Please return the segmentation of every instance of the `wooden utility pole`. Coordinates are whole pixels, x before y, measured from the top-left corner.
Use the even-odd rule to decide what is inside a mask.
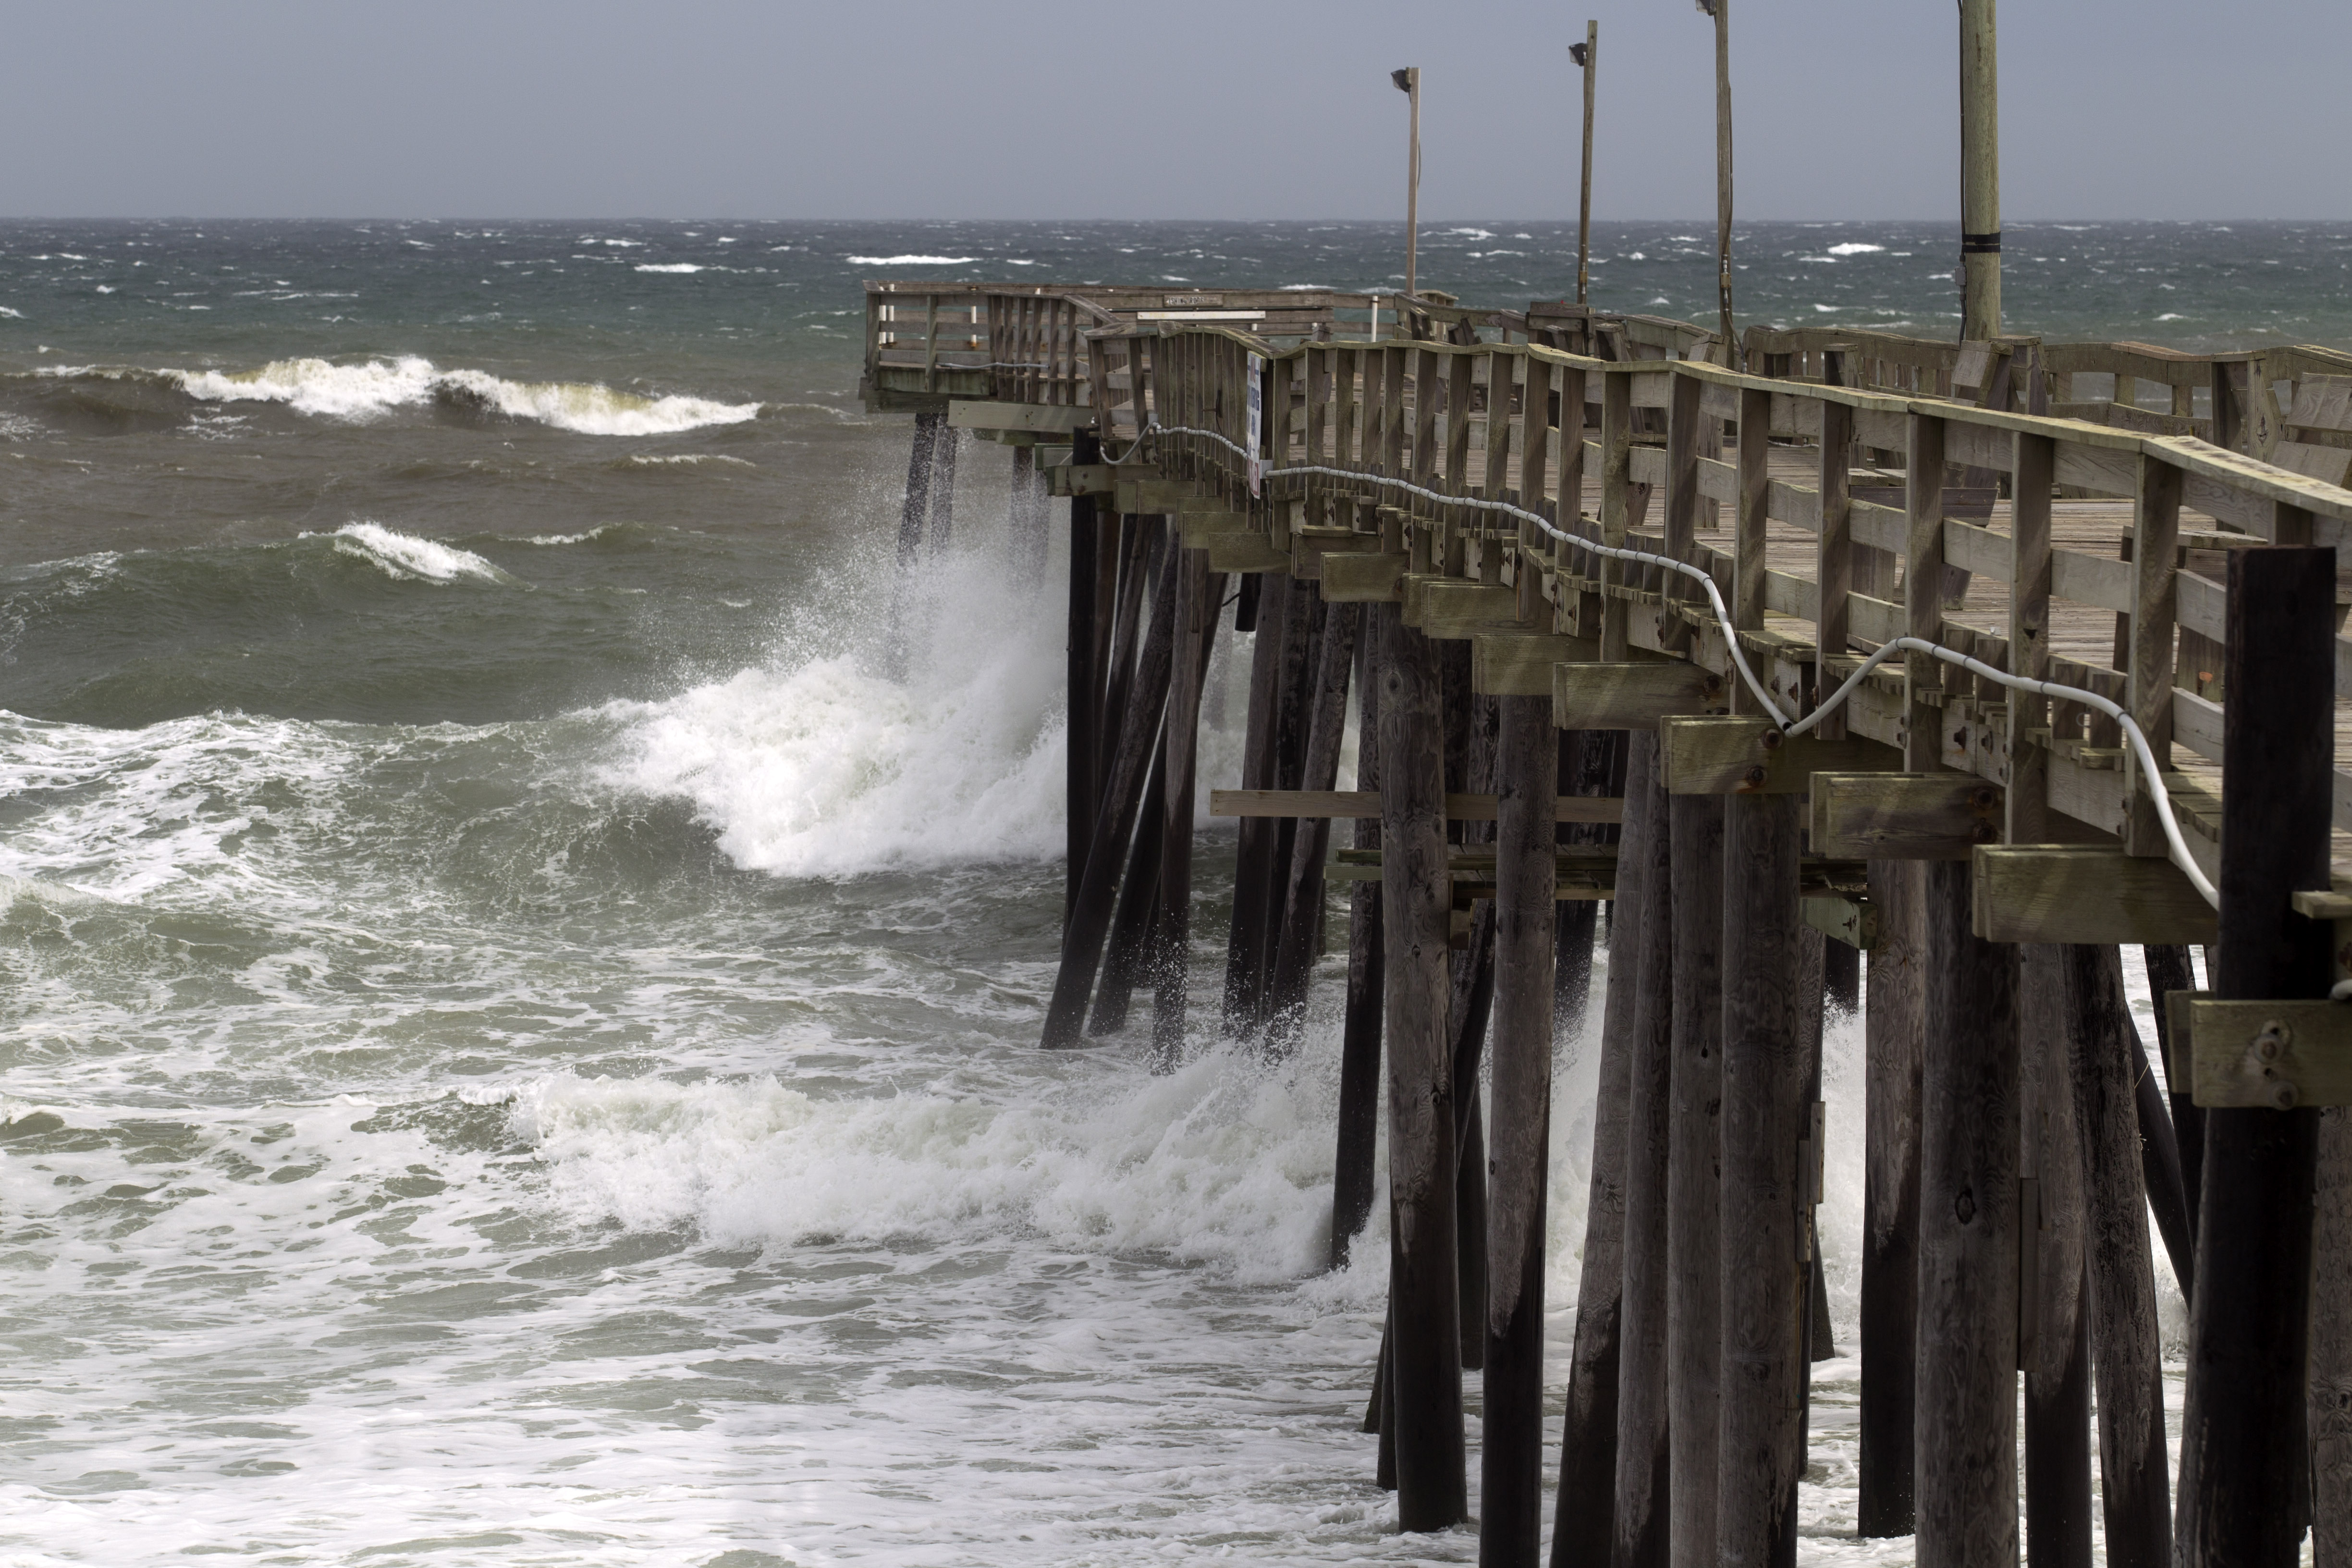
[[[1410,100],[1410,136],[1407,202],[1407,252],[1406,295],[1412,298],[1417,289],[1417,194],[1421,167],[1420,133],[1420,68],[1411,67],[1391,73],[1396,88],[1407,93]]]
[[[1698,0],[1699,8],[1714,19],[1716,42],[1717,144],[1718,213],[1718,283],[1722,362],[1727,367],[1738,368],[1737,348],[1733,334],[1731,237],[1733,209],[1733,143],[1727,8],[1729,0]]]
[[[2001,333],[2000,190],[1995,0],[1960,0],[1960,102],[1961,106],[1963,341],[1996,338]]]
[[[1589,304],[1589,259],[1595,89],[1597,79],[1597,20],[1588,20],[1587,38],[1581,45],[1571,46],[1571,58],[1582,69],[1583,97],[1582,145],[1577,278],[1577,303]]]

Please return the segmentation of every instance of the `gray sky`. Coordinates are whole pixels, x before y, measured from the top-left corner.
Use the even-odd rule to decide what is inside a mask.
[[[1713,213],[1711,32],[1689,0],[1588,0],[1582,5],[1218,0],[827,5],[719,0],[412,0],[365,5],[311,0],[28,0],[14,7],[0,60],[0,215],[59,216],[1387,218],[1400,212],[1405,104],[1386,72],[1407,63],[1424,68],[1424,216],[1433,219],[1572,216],[1579,93],[1566,47],[1597,15],[1603,42],[1595,212],[1601,218],[1697,218]],[[2004,212],[2009,218],[2342,218],[2352,216],[2352,173],[2330,111],[2352,44],[2352,8],[2339,0],[2011,0],[2002,16]],[[1740,214],[1750,218],[1954,218],[1958,215],[1954,0],[1732,0]]]

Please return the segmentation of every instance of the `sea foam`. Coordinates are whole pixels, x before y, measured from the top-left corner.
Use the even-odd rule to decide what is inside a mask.
[[[346,523],[333,533],[336,552],[366,562],[394,577],[448,584],[463,577],[511,584],[516,579],[485,559],[468,551],[391,530],[373,521]]]

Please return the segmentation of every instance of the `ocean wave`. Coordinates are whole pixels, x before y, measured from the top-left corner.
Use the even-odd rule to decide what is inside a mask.
[[[963,1240],[976,1234],[1042,1234],[1059,1245],[1090,1252],[1158,1252],[1254,1283],[1295,1279],[1321,1268],[1328,1254],[1331,1082],[1321,1063],[1267,1070],[1233,1048],[1211,1051],[1171,1076],[1154,1078],[1136,1068],[996,1103],[962,1094],[914,1089],[878,1099],[820,1099],[771,1079],[678,1084],[657,1079],[541,1079],[517,1094],[513,1125],[553,1168],[552,1196],[576,1215],[644,1231],[692,1223],[716,1242],[796,1242],[814,1237],[877,1241],[906,1237]]]
[[[615,459],[607,466],[614,470],[656,470],[680,468],[694,468],[709,464],[752,468],[758,466],[746,458],[720,454],[657,454],[637,453]]]
[[[680,262],[658,264],[654,263],[637,264],[634,269],[641,273],[691,274],[708,270],[732,270],[728,268],[714,268],[702,264]]]
[[[445,371],[421,356],[405,355],[345,364],[312,357],[274,361],[250,371],[230,372],[90,365],[47,367],[31,374],[46,379],[116,381],[173,387],[199,401],[210,403],[262,402],[281,404],[303,415],[362,423],[399,408],[439,403],[532,421],[583,434],[635,437],[673,434],[711,426],[741,423],[758,416],[758,403],[732,404],[687,395],[646,396],[596,383],[519,382],[467,367]]]
[[[344,525],[332,534],[337,552],[369,563],[394,577],[447,584],[467,577],[501,584],[512,584],[517,580],[489,562],[470,552],[416,536],[398,532],[376,523],[362,521]]]
[[[981,258],[974,257],[955,258],[940,256],[907,254],[890,257],[870,257],[852,256],[844,258],[851,266],[887,266],[908,265],[937,266],[962,265],[975,262]]]
[[[931,563],[908,584],[909,677],[904,683],[872,673],[843,647],[871,629],[865,622],[812,627],[774,660],[658,702],[615,704],[605,711],[622,723],[621,750],[604,771],[608,785],[688,801],[736,865],[790,878],[842,878],[893,868],[1038,859],[1064,847],[1064,655],[1059,625],[994,560],[967,553]]]

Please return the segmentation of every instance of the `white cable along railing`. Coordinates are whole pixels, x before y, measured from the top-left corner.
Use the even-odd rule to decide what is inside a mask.
[[[1297,465],[1265,470],[1262,479],[1317,474],[1396,490],[1436,503],[1496,512],[1529,521],[1553,539],[1595,556],[1662,567],[1692,579],[1701,586],[1742,680],[1785,735],[1802,735],[1843,704],[1871,671],[1899,652],[1918,652],[2007,688],[2082,704],[2116,721],[2130,744],[2163,827],[2171,859],[2207,903],[2219,908],[2219,891],[2190,854],[2149,742],[2133,717],[2113,700],[2085,689],[2012,675],[1959,651],[1906,635],[1884,643],[1830,696],[1801,719],[1787,714],[1749,665],[1713,575],[1698,567],[1654,552],[1602,544],[1563,531],[1535,511],[1503,501],[1441,493],[1400,479],[1320,465]],[[1187,435],[1213,440],[1247,462],[1253,455],[1220,432],[1196,427],[1162,426],[1153,419],[1113,464],[1129,462],[1153,435]]]

